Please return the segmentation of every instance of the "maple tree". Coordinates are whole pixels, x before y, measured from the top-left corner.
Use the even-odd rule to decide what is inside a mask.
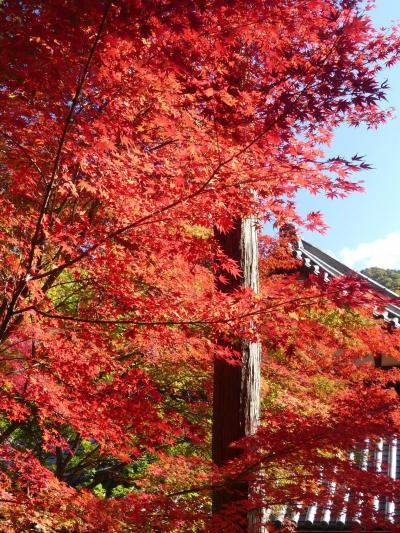
[[[243,511],[261,505],[328,497],[314,485],[322,464],[327,477],[350,471],[367,495],[378,488],[390,497],[396,486],[358,473],[336,451],[398,426],[392,389],[383,387],[389,378],[369,366],[356,364],[362,353],[397,352],[397,337],[367,319],[372,305],[354,280],[334,284],[328,291],[324,285],[303,286],[291,276],[269,273],[275,255],[271,252],[264,268],[262,294],[238,286],[235,291],[220,290],[231,279],[240,279],[240,265],[222,249],[212,231],[228,236],[237,220],[252,216],[282,224],[289,220],[318,229],[324,228],[320,214],[312,211],[303,222],[296,212],[294,198],[300,188],[337,197],[359,189],[351,174],[367,166],[361,159],[326,158],[321,147],[330,141],[333,128],[344,121],[378,126],[389,114],[379,108],[386,87],[375,80],[380,69],[397,61],[400,45],[396,30],[375,30],[361,2],[345,0],[232,1],[74,0],[2,1],[2,29],[0,35],[0,165],[2,170],[0,240],[2,258],[0,318],[1,364],[1,513],[6,531],[20,531],[32,524],[58,531],[182,530],[243,530]],[[241,442],[239,458],[216,469],[208,458],[212,363],[215,357],[231,367],[238,365],[237,339],[259,340],[264,344],[264,421],[256,435]],[[210,516],[209,492],[258,477],[262,464],[264,490]],[[288,466],[303,483],[275,482],[280,477],[289,479]],[[356,306],[360,315],[341,312],[344,304]]]

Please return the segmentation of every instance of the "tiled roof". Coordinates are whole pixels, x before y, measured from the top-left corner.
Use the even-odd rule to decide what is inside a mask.
[[[327,281],[333,277],[338,277],[346,275],[355,275],[366,280],[373,290],[388,299],[392,299],[399,298],[399,295],[363,274],[348,267],[323,251],[300,238],[294,247],[295,256],[302,261],[305,268],[310,271],[316,274],[323,273]],[[376,318],[381,318],[396,328],[400,328],[400,303],[397,305],[390,303],[385,304],[385,313],[375,313]]]
[[[314,504],[305,508],[292,509],[287,505],[271,513],[269,518],[274,525],[279,527],[288,521],[297,525],[297,530],[303,532],[315,532],[321,530],[327,532],[350,531],[361,524],[363,503],[362,494],[348,491],[343,498],[343,485],[340,490],[340,502],[337,497],[337,488],[335,484],[330,484],[331,501],[324,509]],[[349,459],[355,462],[362,469],[366,471],[386,472],[389,478],[395,479],[400,477],[400,449],[398,453],[398,443],[396,438],[382,439],[375,443],[366,441],[364,449],[349,453]],[[397,523],[400,518],[400,504],[378,497],[373,501],[374,510],[379,512],[393,523]]]

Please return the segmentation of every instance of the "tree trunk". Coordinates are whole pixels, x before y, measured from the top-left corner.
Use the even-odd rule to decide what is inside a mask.
[[[215,465],[222,466],[226,461],[239,457],[241,449],[229,447],[232,443],[246,436],[254,434],[259,422],[260,398],[260,363],[261,349],[260,344],[244,340],[241,345],[241,365],[233,365],[221,359],[216,359],[214,363],[214,387],[212,455]],[[254,218],[247,218],[242,220],[238,219],[230,232],[226,234],[215,232],[217,239],[225,254],[239,263],[242,271],[242,277],[238,278],[228,275],[228,282],[224,284],[217,282],[220,290],[229,293],[242,286],[250,287],[257,293],[259,289],[258,274],[258,248],[256,224]],[[257,490],[246,482],[238,482],[232,487],[215,490],[213,496],[213,513],[219,512],[223,506],[248,499],[250,491]],[[242,517],[243,531],[259,532],[263,529],[259,525],[262,515],[261,510],[247,514],[245,511]]]

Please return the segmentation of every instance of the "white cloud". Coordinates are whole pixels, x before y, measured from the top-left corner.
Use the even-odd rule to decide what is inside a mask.
[[[360,269],[374,266],[384,268],[400,269],[400,232],[394,232],[381,239],[366,243],[361,243],[353,249],[345,248],[340,251],[340,260],[349,267]]]

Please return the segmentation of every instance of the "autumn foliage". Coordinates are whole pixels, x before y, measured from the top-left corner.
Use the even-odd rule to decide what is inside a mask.
[[[213,237],[213,228],[228,232],[235,218],[254,215],[279,226],[288,221],[316,229],[325,228],[320,214],[312,211],[304,221],[296,214],[295,193],[301,189],[342,197],[360,188],[352,173],[367,167],[362,159],[326,158],[323,149],[340,123],[379,125],[389,114],[379,108],[386,87],[375,79],[380,70],[398,60],[400,41],[395,30],[375,30],[361,2],[345,0],[221,0],[210,2],[199,0],[5,0],[0,3],[0,170],[0,247],[1,251],[0,290],[1,530],[23,532],[36,523],[46,531],[226,531],[242,530],[234,508],[211,518],[210,489],[262,471],[262,506],[329,498],[317,482],[323,467],[326,478],[344,475],[369,498],[378,490],[390,497],[398,488],[374,475],[368,477],[349,463],[342,451],[399,428],[396,394],[386,383],[398,379],[361,362],[370,354],[385,353],[398,357],[398,335],[371,318],[376,299],[359,280],[305,279],[288,251],[288,243],[262,240],[262,294],[256,297],[248,289],[225,295],[217,287],[228,275],[241,276],[237,264],[225,257]],[[263,343],[263,419],[258,434],[243,444],[243,457],[218,471],[209,461],[212,360],[219,356],[239,365],[234,339],[238,338],[260,338]],[[223,336],[233,348],[222,349],[216,341]],[[261,505],[257,498],[242,506]]]

